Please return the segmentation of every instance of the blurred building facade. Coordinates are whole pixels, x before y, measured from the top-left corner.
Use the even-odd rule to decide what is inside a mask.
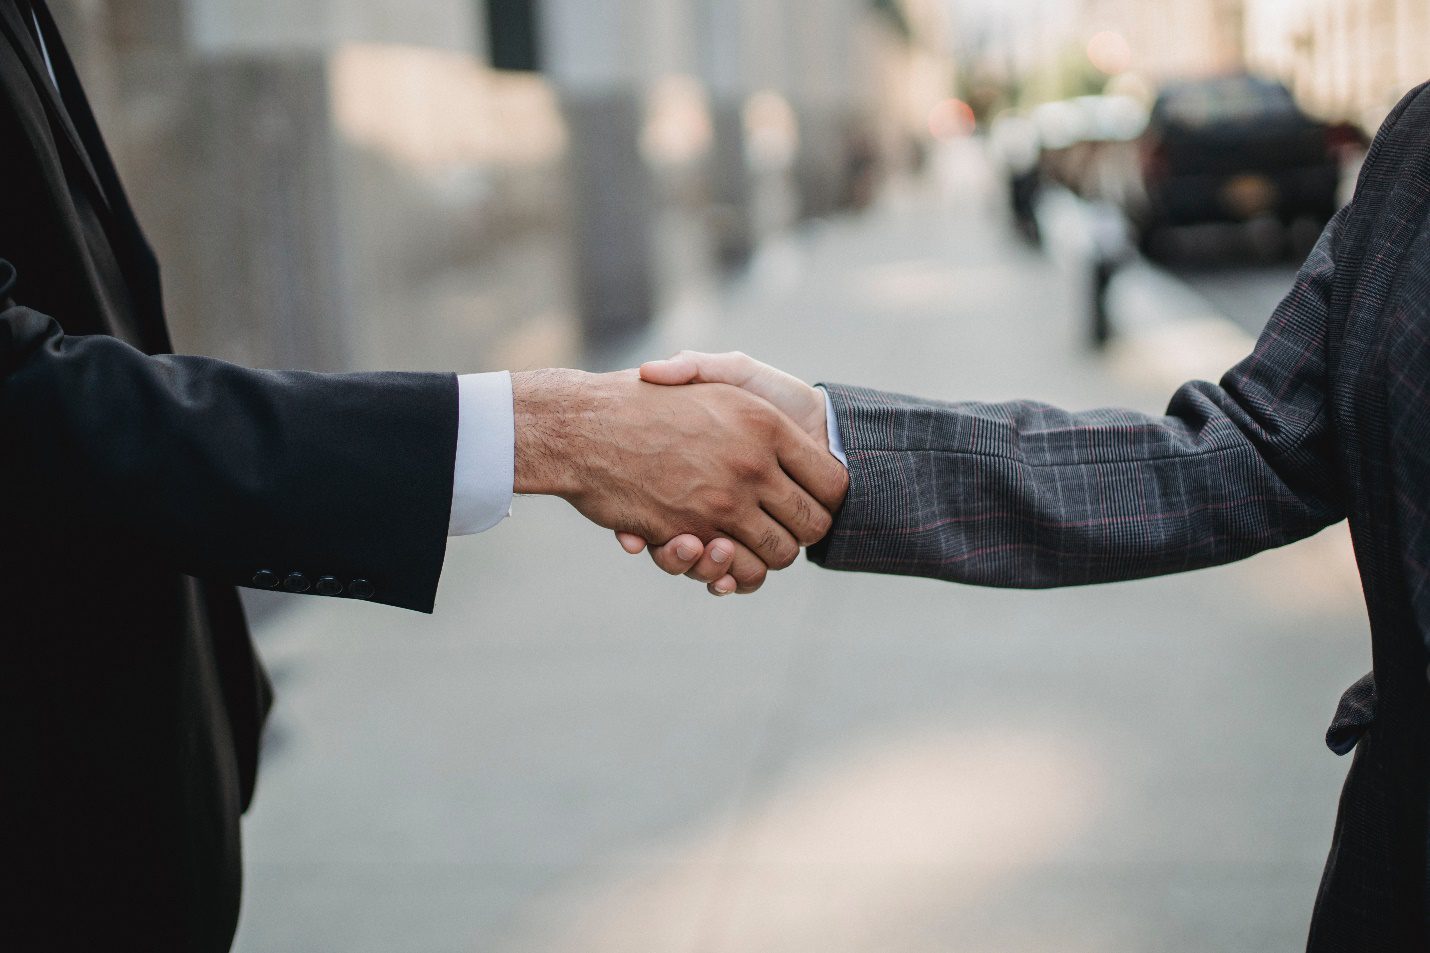
[[[681,284],[748,255],[760,238],[805,216],[827,214],[864,200],[881,172],[904,163],[923,126],[919,107],[949,92],[940,3],[935,0],[340,0],[297,4],[274,0],[52,0],[143,220],[164,264],[169,307],[179,347],[253,364],[310,367],[518,367],[579,358],[582,347],[641,327]]]
[[[978,85],[1000,86],[1012,92],[1002,105],[1031,106],[1043,102],[1101,91],[1111,75],[1139,81],[1145,94],[1167,80],[1235,71],[1244,63],[1245,0],[1027,0],[1003,4],[978,0],[955,0],[963,74],[976,100]]]
[[[1111,34],[1125,41],[1125,54],[1115,45],[1104,54],[1118,61],[1111,64],[1142,74],[1155,84],[1172,79],[1219,74],[1238,69],[1244,61],[1245,0],[1085,0],[1077,21],[1086,24],[1091,33],[1088,40],[1101,34]]]
[[[1248,69],[1287,81],[1307,109],[1330,120],[1350,119],[1373,131],[1404,92],[1430,77],[1430,63],[1422,54],[1423,38],[1430,33],[1430,0],[1027,0],[1003,4],[956,0],[961,48],[974,86],[981,82],[1009,91],[1002,104],[1025,106],[1102,90],[1112,76],[1119,90],[1148,96],[1167,80],[1220,74]]]
[[[1410,88],[1430,78],[1430,60],[1424,53],[1425,36],[1430,36],[1430,0],[1253,0],[1248,19],[1248,53],[1253,67],[1286,78],[1309,109],[1324,115],[1351,118],[1374,131],[1394,103]]]

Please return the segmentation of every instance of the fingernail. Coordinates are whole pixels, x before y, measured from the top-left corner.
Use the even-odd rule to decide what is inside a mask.
[[[711,557],[714,562],[722,565],[726,563],[730,560],[732,553],[728,547],[718,545],[712,550]]]
[[[721,598],[731,595],[734,591],[717,588],[713,591],[715,596]]]
[[[683,543],[676,548],[677,556],[682,560],[687,561],[695,558],[699,553],[699,549],[690,543]]]

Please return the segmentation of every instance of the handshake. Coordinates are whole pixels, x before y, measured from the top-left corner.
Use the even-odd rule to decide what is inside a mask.
[[[591,521],[615,531],[624,550],[635,555],[648,548],[660,569],[705,583],[712,594],[751,593],[762,587],[768,571],[788,568],[802,550],[826,536],[849,488],[847,470],[830,451],[824,395],[803,381],[738,353],[715,355],[683,352],[670,360],[648,363],[638,370],[598,375],[569,370],[547,370],[512,375],[515,428],[514,488],[517,493],[553,495],[566,499]]]

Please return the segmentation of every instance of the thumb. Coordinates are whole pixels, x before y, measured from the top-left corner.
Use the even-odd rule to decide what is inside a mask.
[[[740,352],[712,354],[686,350],[667,360],[650,362],[641,367],[641,378],[651,383],[672,384],[705,383],[721,383],[743,388],[770,400],[767,394],[759,393],[762,377],[786,376]]]
[[[738,387],[770,403],[793,420],[804,430],[821,443],[827,443],[824,400],[820,393],[802,380],[739,352],[717,354],[683,351],[668,360],[646,363],[640,370],[641,378],[647,382],[669,385],[696,383],[719,383]]]
[[[646,548],[647,544],[645,539],[632,533],[617,531],[615,535],[623,549],[631,555],[636,555],[642,552]]]
[[[677,357],[668,360],[654,361],[642,365],[640,369],[640,379],[650,383],[670,386],[689,384],[696,380],[700,372],[699,365],[694,361],[684,357]]]

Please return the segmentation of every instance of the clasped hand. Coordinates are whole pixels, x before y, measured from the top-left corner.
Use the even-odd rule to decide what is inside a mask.
[[[714,595],[759,590],[769,570],[786,568],[797,559],[801,549],[825,537],[847,492],[848,476],[842,464],[829,452],[823,395],[804,382],[739,354],[708,355],[685,351],[670,360],[650,363],[638,370],[599,375],[560,370],[513,375],[516,427],[515,491],[563,496],[591,521],[616,531],[622,547],[634,555],[649,547],[655,564],[670,574],[683,574],[704,583]]]

